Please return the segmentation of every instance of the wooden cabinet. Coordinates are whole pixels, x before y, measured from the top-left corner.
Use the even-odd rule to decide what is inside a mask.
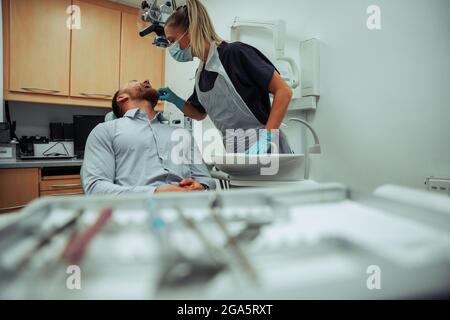
[[[113,9],[107,8],[91,3],[79,1],[74,1],[74,5],[79,6],[81,10],[81,28],[72,30],[72,49],[71,72],[71,96],[77,97],[106,99],[110,100],[119,87],[120,54],[121,28],[121,12]]]
[[[158,88],[163,86],[164,72],[164,60],[165,50],[152,45],[154,37],[150,36],[143,38],[138,35],[137,19],[136,15],[124,12],[122,15],[122,32],[121,55],[121,60],[120,81],[121,85],[132,80],[149,80],[153,87]]]
[[[11,0],[10,13],[11,20],[10,29],[10,71],[9,75],[10,91],[69,96],[70,38],[70,31],[66,24],[67,15],[66,10],[72,0]]]
[[[80,167],[59,167],[53,168],[49,168],[22,168],[0,169],[0,213],[7,213],[21,209],[33,200],[40,197],[51,196],[63,196],[80,195],[84,194],[79,173]]]
[[[39,197],[39,168],[26,168],[24,169],[0,169],[0,212],[8,212],[17,210],[23,207],[33,200]]]
[[[139,15],[138,9],[105,0],[1,0],[3,5],[3,32],[4,44],[3,48],[4,62],[4,99],[11,101],[22,101],[39,103],[110,108],[112,96],[122,84],[130,80],[149,79],[154,87],[164,86],[164,78],[165,50],[153,47],[151,36],[143,39],[139,37],[137,24]],[[71,20],[69,6],[72,4],[80,8],[80,29],[66,27]]]

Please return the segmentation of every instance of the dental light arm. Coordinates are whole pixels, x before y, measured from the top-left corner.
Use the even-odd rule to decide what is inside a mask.
[[[149,26],[139,32],[140,37],[144,37],[152,33],[157,33],[153,44],[158,47],[164,48],[168,48],[168,42],[164,30],[165,23],[167,19],[173,12],[177,7],[175,0],[164,2],[166,3],[158,7],[157,0],[144,0],[141,5],[142,13],[141,18],[144,22],[148,22],[151,24]]]
[[[289,121],[294,121],[299,122],[306,126],[311,132],[313,135],[315,144],[309,148],[309,154],[321,154],[321,148],[318,136],[316,132],[311,125],[307,122],[303,120],[296,118],[290,118]]]
[[[152,24],[138,33],[142,37],[144,37],[154,32],[155,32],[157,36],[164,37],[165,37],[164,28],[164,27],[158,24]]]

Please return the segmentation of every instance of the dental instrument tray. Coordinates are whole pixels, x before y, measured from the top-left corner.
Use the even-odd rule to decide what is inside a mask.
[[[374,194],[361,193],[337,184],[321,184],[316,186],[263,189],[247,189],[217,192],[94,197],[51,197],[37,200],[23,210],[17,221],[0,229],[0,299],[305,299],[372,299],[428,297],[449,297],[450,287],[450,198],[419,192],[421,201],[417,201],[417,191],[396,187],[381,188]]]

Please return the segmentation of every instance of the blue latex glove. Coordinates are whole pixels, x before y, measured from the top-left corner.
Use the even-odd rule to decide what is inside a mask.
[[[166,87],[167,88],[161,88],[157,90],[160,95],[160,100],[162,101],[166,101],[172,103],[180,110],[182,110],[186,103],[186,101],[175,94],[171,89]]]
[[[250,155],[265,154],[270,150],[271,144],[272,136],[270,132],[266,130],[263,130],[259,131],[259,137],[258,141],[249,148],[246,152],[247,155]]]

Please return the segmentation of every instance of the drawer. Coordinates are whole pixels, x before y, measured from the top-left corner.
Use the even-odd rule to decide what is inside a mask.
[[[40,191],[53,191],[73,189],[82,189],[80,178],[72,178],[74,179],[46,180],[41,180],[40,185]]]
[[[82,189],[80,188],[76,189],[69,189],[61,190],[45,191],[41,191],[40,194],[41,197],[50,196],[68,196],[83,195],[84,193]]]

